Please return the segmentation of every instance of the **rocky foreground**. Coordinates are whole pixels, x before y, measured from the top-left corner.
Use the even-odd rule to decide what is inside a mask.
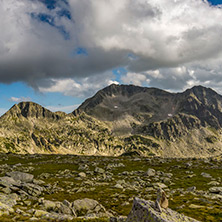
[[[150,213],[152,216],[152,221],[176,221],[171,218],[180,218],[180,221],[222,221],[222,177],[221,173],[222,167],[222,162],[220,157],[212,159],[175,159],[120,157],[120,158],[65,155],[28,155],[0,154],[0,221],[109,221],[113,222],[136,221],[149,221]],[[152,200],[156,201],[156,193],[159,188],[164,189],[169,200],[169,207],[160,212],[154,206]],[[138,209],[142,210],[138,214]],[[189,220],[188,217],[195,218]],[[143,214],[143,220],[140,218]]]

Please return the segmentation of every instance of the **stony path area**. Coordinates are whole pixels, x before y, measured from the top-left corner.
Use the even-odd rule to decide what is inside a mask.
[[[222,161],[220,158],[204,159],[168,159],[154,158],[120,157],[116,158],[110,157],[94,157],[67,155],[30,155],[0,154],[0,221],[93,221],[124,221],[132,208],[133,199],[136,197],[148,200],[155,200],[156,196],[156,192],[159,187],[165,190],[169,200],[169,207],[178,212],[194,218],[200,221],[222,221]]]

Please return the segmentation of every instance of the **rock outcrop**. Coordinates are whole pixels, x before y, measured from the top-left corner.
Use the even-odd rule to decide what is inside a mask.
[[[196,220],[178,213],[168,208],[167,209],[163,209],[161,213],[156,207],[155,203],[151,201],[146,201],[141,199],[135,198],[134,200],[132,209],[130,213],[127,218],[126,222],[179,222],[177,221],[184,222],[199,222]]]

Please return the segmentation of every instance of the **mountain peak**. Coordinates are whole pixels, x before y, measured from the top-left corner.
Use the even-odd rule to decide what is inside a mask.
[[[14,105],[5,115],[8,116],[15,116],[20,117],[22,116],[26,118],[46,118],[53,119],[57,119],[61,118],[56,114],[38,104],[30,101],[28,102],[21,102],[19,103]]]
[[[198,86],[194,86],[191,88],[186,90],[185,92],[194,92],[192,93],[204,92],[216,94],[218,93],[212,89],[201,85],[196,85]]]
[[[119,85],[113,84],[99,91],[92,97],[88,99],[75,111],[72,113],[77,113],[86,112],[86,113],[102,120],[108,120],[112,121],[118,119],[119,119],[123,116],[128,114],[133,115],[137,113],[145,112],[149,112],[154,104],[156,110],[158,106],[156,99],[157,98],[168,101],[167,97],[171,97],[172,94],[160,89],[144,87],[132,85]]]

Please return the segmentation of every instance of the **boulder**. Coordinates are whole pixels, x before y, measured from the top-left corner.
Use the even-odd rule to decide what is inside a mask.
[[[63,203],[58,201],[54,202],[49,200],[42,200],[40,201],[42,209],[45,211],[57,213],[62,214],[68,215],[72,215],[72,216],[76,217],[76,213],[75,212],[72,208],[71,203],[70,203],[67,201],[63,201]]]
[[[137,198],[134,199],[134,200],[132,209],[130,213],[127,218],[126,222],[179,222],[177,221],[184,222],[198,222],[198,221],[192,218],[185,216],[174,211],[168,208],[166,209],[162,209],[162,212],[159,212],[156,208],[155,203],[152,201],[147,201]]]
[[[6,176],[12,177],[15,181],[19,181],[28,183],[33,182],[34,176],[31,174],[26,173],[17,171],[11,171],[13,172],[8,172],[7,171]]]
[[[94,172],[98,174],[102,174],[105,173],[105,170],[101,168],[97,167],[96,167],[94,171]]]
[[[210,193],[222,194],[222,187],[211,187],[209,190]]]
[[[36,210],[34,214],[35,217],[42,217],[48,215],[48,212],[43,210]]]
[[[79,175],[79,177],[85,178],[86,177],[86,173],[82,172],[81,172],[77,175]]]
[[[19,181],[15,181],[12,177],[4,176],[6,177],[0,177],[0,186],[7,187],[16,186],[20,186],[20,182]]]
[[[155,176],[156,172],[154,169],[149,168],[145,174],[145,175],[150,177],[151,176]]]
[[[44,191],[43,187],[40,186],[35,184],[30,183],[26,183],[22,185],[22,190],[23,190],[27,193],[32,196],[40,196],[43,191]]]
[[[207,178],[212,178],[212,176],[210,174],[203,172],[202,171],[201,176]]]
[[[72,205],[74,209],[77,214],[77,216],[94,217],[110,217],[111,215],[107,212],[105,208],[95,200],[87,198],[83,198],[85,199],[79,199],[74,201]]]
[[[0,203],[0,216],[5,215],[5,214],[8,215],[9,215],[9,214],[14,212],[14,209],[10,206],[1,202]]]
[[[5,195],[7,194],[0,194],[0,202],[9,206],[12,207],[17,204],[18,196],[18,195],[14,193],[14,194]]]
[[[216,181],[212,181],[206,184],[209,185],[216,186],[220,185],[220,183]]]

